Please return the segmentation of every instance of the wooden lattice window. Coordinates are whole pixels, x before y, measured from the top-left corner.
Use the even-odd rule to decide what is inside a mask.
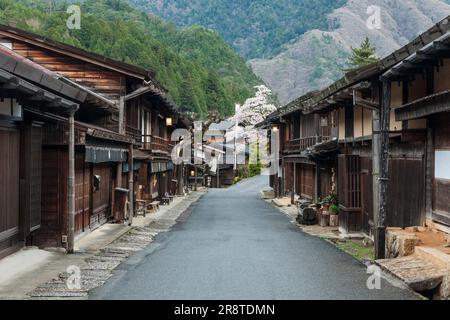
[[[349,155],[340,155],[338,158],[338,194],[339,200],[342,205],[347,208],[361,208],[361,196],[360,167],[360,160],[359,156]]]

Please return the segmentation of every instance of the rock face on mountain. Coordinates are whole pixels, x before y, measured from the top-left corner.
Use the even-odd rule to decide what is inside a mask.
[[[277,95],[280,102],[284,104],[298,97],[311,90],[321,88],[342,77],[351,48],[359,45],[367,36],[376,48],[378,57],[383,57],[405,44],[440,20],[450,15],[450,6],[443,1],[435,0],[349,0],[346,5],[336,10],[328,16],[329,31],[311,30],[299,37],[295,42],[288,45],[282,53],[271,59],[255,59],[249,61],[255,73],[263,79]],[[380,28],[369,28],[367,24],[368,19],[374,15],[373,6],[377,6],[380,10]],[[372,6],[372,11],[367,9]]]

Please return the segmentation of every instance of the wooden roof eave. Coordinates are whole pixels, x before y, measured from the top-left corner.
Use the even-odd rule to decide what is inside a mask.
[[[450,56],[450,32],[448,32],[437,39],[418,50],[391,68],[383,74],[383,78],[391,80],[395,80],[405,78],[412,74],[422,73],[425,67],[431,65],[435,64],[434,60],[442,59]]]
[[[449,16],[436,24],[431,28],[406,45],[384,58],[378,62],[368,66],[362,67],[356,70],[348,72],[345,76],[321,91],[314,99],[315,103],[319,102],[337,92],[341,90],[349,88],[360,82],[368,80],[376,76],[380,76],[387,70],[396,64],[422,48],[433,41],[450,31]]]
[[[355,97],[355,105],[358,106],[368,109],[373,110],[379,110],[379,104],[369,100],[361,98],[362,97]]]
[[[135,140],[127,136],[95,125],[89,124],[79,121],[75,121],[75,129],[80,131],[94,138],[103,140],[107,140],[120,143],[127,144],[134,144]],[[59,115],[52,113],[37,111],[30,108],[25,108],[26,111],[35,114],[35,115],[44,119],[49,119],[56,122],[68,123],[68,119],[64,116]],[[80,145],[86,145],[85,139]]]
[[[86,128],[86,134],[96,139],[109,140],[126,144],[134,144],[135,140],[125,135],[120,134],[109,130],[103,129],[105,128],[94,127],[91,125],[76,121],[78,122],[76,123]]]
[[[90,63],[139,79],[143,80],[147,80],[151,78],[150,72],[141,68],[118,61],[69,45],[26,31],[13,27],[0,24],[0,36],[7,37],[55,52]]]
[[[395,113],[396,121],[412,120],[417,119],[424,118],[438,113],[450,111],[450,90],[445,90],[445,91],[424,97],[404,105],[400,107],[395,109]]]
[[[13,51],[5,47],[0,46],[0,63],[1,69],[21,78],[53,92],[58,95],[64,96],[79,103],[81,103],[85,101],[87,94],[82,90],[64,82],[59,75],[26,58],[19,55]]]
[[[114,102],[110,100],[95,92],[89,88],[83,86],[76,82],[66,77],[61,77],[60,80],[66,82],[79,89],[86,93],[86,98],[85,102],[95,105],[109,112],[114,113],[114,114],[119,112],[119,108],[117,104]]]
[[[28,104],[35,105],[39,103],[43,106],[51,108],[56,108],[60,107],[66,109],[78,109],[79,105],[76,103],[63,98],[25,80],[2,69],[0,69],[0,84],[1,82],[0,88],[7,90],[17,91],[21,92],[20,96],[16,97],[16,99],[24,104]]]
[[[142,86],[139,87],[139,88],[132,92],[128,94],[124,97],[124,100],[127,101],[140,97],[148,93],[161,96],[161,98],[165,98],[166,92],[161,88],[151,81],[144,81]]]

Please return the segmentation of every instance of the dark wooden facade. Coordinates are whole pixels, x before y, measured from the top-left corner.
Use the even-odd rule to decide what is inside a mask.
[[[42,174],[45,170],[45,166],[42,146],[43,128],[46,124],[40,120],[31,109],[37,112],[51,105],[55,113],[63,113],[75,106],[76,104],[50,92],[47,87],[37,86],[21,78],[0,68],[0,147],[2,151],[0,157],[0,193],[0,258],[31,242],[33,234],[42,228],[45,222],[42,218],[42,200],[48,195],[44,192],[47,185],[42,180]],[[36,71],[35,76],[39,75],[41,71]],[[11,81],[15,83],[14,87],[10,85]],[[30,96],[35,96],[31,103]],[[0,53],[0,57],[4,58],[4,54]],[[42,95],[35,95],[40,91]],[[11,61],[11,65],[15,62]]]
[[[317,93],[311,93],[280,109],[269,123],[280,127],[284,171],[283,184],[287,190],[282,195],[293,192],[304,198],[311,199],[311,191],[305,191],[311,183],[314,189],[313,199],[330,192],[335,185],[341,207],[340,224],[342,232],[362,231],[372,236],[376,223],[373,210],[380,210],[374,200],[374,193],[380,184],[378,178],[387,173],[386,180],[381,181],[387,186],[381,192],[386,202],[381,211],[387,215],[382,223],[386,227],[433,226],[439,225],[440,229],[450,231],[450,208],[449,204],[450,182],[450,106],[450,37],[446,23],[442,22],[426,32],[428,46],[411,43],[377,64],[347,74],[346,78]],[[374,162],[379,163],[380,159],[372,150],[378,150],[373,140],[378,133],[374,131],[375,122],[374,117],[380,110],[382,103],[389,108],[381,111],[388,115],[382,121],[387,130],[382,132],[387,139],[383,140],[383,147],[390,151],[380,172],[374,172]],[[308,161],[312,161],[316,170],[306,170]],[[276,179],[272,176],[271,184],[276,186]]]
[[[425,149],[421,166],[417,165],[416,171],[422,173],[418,176],[423,187],[424,193],[423,206],[426,212],[426,221],[427,225],[435,226],[446,231],[450,231],[450,208],[449,204],[450,184],[450,169],[449,165],[450,153],[450,131],[449,126],[450,114],[448,106],[450,99],[448,93],[450,89],[450,54],[436,50],[437,44],[423,56],[435,54],[426,61],[416,61],[417,66],[427,66],[425,80],[412,80],[410,86],[414,86],[420,93],[407,101],[395,110],[396,120],[406,122],[419,122],[424,124],[426,132],[423,136],[425,141]],[[408,68],[403,71],[406,75],[414,75],[417,71]],[[450,49],[450,43],[437,41],[441,47]],[[435,63],[431,63],[431,69],[428,65],[435,59]]]
[[[360,78],[344,86],[344,79],[317,93],[310,93],[280,109],[270,124],[280,126],[284,173],[282,183],[286,190],[278,196],[294,194],[306,199],[315,200],[333,191],[337,192],[341,208],[340,219],[340,229],[344,232],[364,232],[372,236],[375,223],[374,187],[378,187],[378,173],[373,171],[373,162],[379,160],[373,156],[374,118],[375,110],[379,110],[384,92],[381,85],[380,77],[388,69],[362,68],[364,76],[349,74],[347,78]],[[389,154],[387,161],[388,172],[386,188],[385,225],[391,227],[425,226],[428,220],[445,224],[450,224],[448,203],[449,183],[441,164],[441,176],[436,175],[436,157],[444,157],[449,149],[448,106],[450,83],[448,77],[450,66],[444,54],[435,54],[428,57],[423,52],[413,68],[409,62],[392,72],[392,80],[389,84],[388,136]],[[271,184],[276,186],[276,177],[271,177]]]
[[[0,195],[1,199],[0,204],[0,257],[13,251],[16,247],[19,241],[19,231],[20,227],[19,220],[20,193],[20,160],[21,156],[20,149],[20,129],[13,125],[5,125],[0,124],[0,149],[1,147],[0,174],[1,179],[0,188]]]
[[[148,71],[50,40],[12,27],[0,26],[0,37],[6,48],[0,47],[0,58],[7,71],[18,70],[20,79],[12,85],[8,84],[9,78],[4,79],[5,85],[0,88],[0,145],[3,151],[0,167],[1,190],[0,213],[0,257],[9,253],[22,244],[50,247],[66,247],[69,230],[69,213],[68,209],[69,193],[69,135],[68,114],[56,108],[60,103],[69,109],[76,104],[78,108],[75,114],[75,235],[79,236],[94,229],[108,221],[119,221],[128,215],[123,213],[117,214],[117,210],[123,211],[131,206],[118,205],[118,187],[123,191],[133,188],[135,193],[141,187],[152,196],[160,197],[166,194],[182,193],[184,166],[174,166],[171,161],[172,143],[170,139],[171,132],[178,127],[186,127],[186,119],[181,117],[165,97],[165,93]],[[14,89],[25,78],[36,92],[31,100],[28,86],[25,94]],[[3,99],[17,98],[26,109],[21,109],[21,115],[16,115],[12,102]],[[130,186],[129,179],[130,150],[134,150],[133,173],[134,183]],[[0,69],[0,80],[3,81],[3,69]]]
[[[450,179],[447,177],[438,176],[434,175],[432,185],[433,194],[432,195],[432,219],[445,225],[450,226]],[[433,128],[434,144],[434,151],[445,153],[450,152],[450,113],[446,112],[432,118],[429,123],[431,128]]]

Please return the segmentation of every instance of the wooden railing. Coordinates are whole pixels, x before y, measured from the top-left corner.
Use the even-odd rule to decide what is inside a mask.
[[[45,145],[67,145],[69,138],[69,126],[67,122],[58,122],[54,123],[49,123],[43,127],[43,138],[42,143]],[[86,129],[79,125],[75,124],[75,145],[85,144],[86,140]]]
[[[333,134],[333,129],[331,127],[327,126],[322,126],[324,127],[320,127],[320,136],[323,137],[328,138],[328,141],[330,138]]]
[[[330,136],[311,136],[313,137],[308,137],[290,140],[286,142],[285,148],[285,152],[290,153],[301,152],[317,144],[325,142],[330,141],[332,137]]]
[[[131,137],[136,140],[136,142],[142,141],[141,140],[141,131],[137,128],[132,127],[127,125],[126,128],[126,135],[130,137]]]
[[[148,151],[150,151],[154,153],[169,153],[171,152],[174,145],[173,143],[172,143],[168,140],[157,136],[151,135],[142,135],[142,149]]]

